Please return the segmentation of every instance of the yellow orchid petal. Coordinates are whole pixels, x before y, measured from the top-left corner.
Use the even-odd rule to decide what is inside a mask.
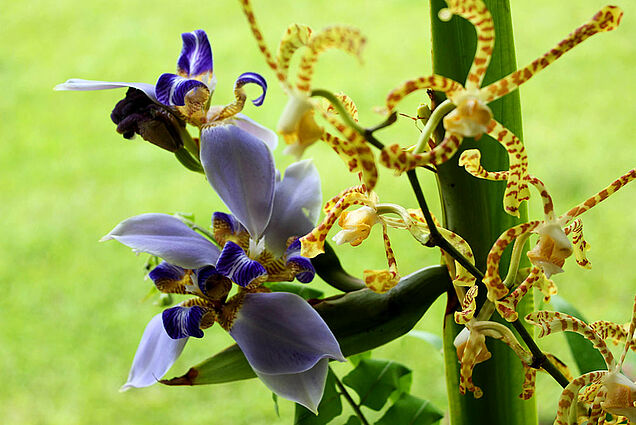
[[[488,289],[488,299],[493,302],[498,300],[508,294],[508,290],[503,283],[499,275],[499,263],[504,250],[512,242],[518,237],[525,233],[529,233],[543,223],[540,221],[533,221],[520,224],[509,229],[500,235],[493,245],[487,257],[487,267],[483,282]]]
[[[566,219],[569,221],[585,212],[604,200],[630,182],[636,178],[636,169],[633,169],[628,172],[613,182],[607,187],[588,199],[582,203],[576,206],[560,217]]]
[[[536,385],[536,373],[537,369],[533,368],[526,364],[522,363],[524,370],[524,381],[522,385],[522,391],[519,397],[524,400],[528,400],[532,398],[534,394]]]
[[[613,355],[601,337],[587,324],[581,320],[572,316],[560,312],[544,311],[539,311],[528,314],[525,318],[526,322],[533,324],[541,328],[538,337],[542,337],[557,332],[566,331],[570,331],[578,333],[582,335],[593,343],[595,348],[600,352],[610,370],[616,365],[616,363]]]
[[[476,309],[476,298],[478,291],[478,286],[474,285],[467,291],[461,304],[462,308],[462,311],[456,312],[454,314],[454,318],[456,323],[462,325],[468,323],[474,316]]]
[[[383,233],[383,239],[385,251],[389,268],[386,270],[367,270],[363,271],[363,279],[367,287],[369,287],[373,292],[383,293],[389,290],[399,283],[400,276],[398,273],[396,260],[389,239],[387,225],[382,221]]]
[[[394,169],[398,175],[402,173],[418,167],[431,164],[435,165],[440,164],[451,158],[457,151],[464,137],[447,132],[444,140],[430,151],[420,154],[416,154],[403,150],[398,143],[389,146],[385,146],[380,155],[380,162],[386,167],[390,169]]]
[[[307,44],[308,49],[303,54],[299,68],[296,87],[300,93],[309,93],[311,89],[310,85],[313,75],[315,64],[320,53],[332,48],[337,48],[360,58],[362,48],[366,42],[366,38],[362,36],[358,29],[342,26],[332,26],[312,35]]]
[[[627,337],[630,324],[628,323],[622,325],[606,321],[597,321],[590,324],[590,325],[599,336],[603,339],[608,339],[615,345],[622,343],[627,343]],[[636,336],[634,336],[630,344],[630,348],[634,351],[636,351]]]
[[[300,24],[292,24],[287,29],[281,39],[278,49],[277,59],[278,69],[281,74],[287,79],[288,70],[290,61],[293,55],[299,48],[307,45],[312,34],[312,30],[309,26]]]
[[[453,14],[458,15],[469,21],[475,28],[477,35],[477,44],[474,59],[467,77],[465,86],[467,90],[478,89],[481,85],[491,58],[495,41],[494,24],[491,15],[483,1],[479,0],[447,0],[448,10]]]
[[[499,98],[513,91],[519,86],[527,81],[540,71],[548,66],[564,54],[589,37],[600,32],[610,31],[618,27],[623,14],[622,10],[616,6],[606,6],[593,16],[591,20],[578,28],[541,57],[537,59],[527,66],[514,72],[503,78],[481,89],[480,93],[483,100],[489,102]]]
[[[529,291],[534,285],[534,283],[540,279],[543,273],[539,267],[533,267],[525,280],[511,293],[506,298],[494,302],[497,310],[504,319],[510,322],[514,322],[518,319],[518,315],[516,311],[517,306],[520,301]]]
[[[539,279],[535,282],[534,281],[534,286],[540,290],[544,296],[544,302],[549,302],[552,296],[557,295],[558,291],[556,284],[543,273],[539,275]]]
[[[397,104],[406,96],[415,91],[425,89],[430,89],[443,92],[450,98],[454,98],[459,94],[464,92],[463,86],[459,83],[449,78],[438,75],[432,75],[410,80],[404,82],[399,86],[390,91],[386,99],[386,108],[389,113],[393,112]]]
[[[483,362],[491,358],[491,354],[488,350],[485,343],[485,336],[481,333],[475,330],[469,330],[466,328],[455,338],[454,345],[456,346],[458,358],[460,362],[460,374],[459,389],[461,394],[465,394],[466,390],[473,392],[474,398],[482,398],[483,392],[479,387],[474,385],[472,378],[473,371],[476,364]]]
[[[583,238],[583,227],[581,219],[576,219],[569,225],[563,229],[565,234],[568,235],[572,232],[572,242],[574,249],[575,258],[578,265],[589,270],[592,266],[591,262],[586,257],[586,251],[590,249],[590,244]]]
[[[308,234],[300,238],[301,244],[301,256],[308,258],[312,258],[324,252],[324,242],[329,231],[333,226],[340,215],[343,211],[352,205],[361,205],[374,206],[367,195],[357,192],[350,192],[344,196],[332,207],[330,212],[319,225]]]
[[[608,373],[605,371],[597,371],[593,372],[587,373],[571,381],[564,389],[559,399],[557,410],[557,416],[554,425],[570,425],[571,410],[574,410],[574,416],[576,414],[578,394],[584,386],[596,383],[604,376]]]
[[[323,207],[323,213],[328,214],[333,210],[334,206],[338,203],[338,201],[346,195],[355,192],[361,194],[367,194],[366,188],[363,186],[353,186],[355,187],[348,188],[342,191],[332,198],[325,203]],[[376,198],[377,200],[377,195]]]
[[[375,186],[378,178],[378,172],[375,163],[375,156],[367,144],[365,139],[355,130],[341,122],[336,115],[321,110],[323,117],[341,133],[345,137],[346,142],[331,135],[325,135],[323,138],[338,154],[345,162],[351,172],[357,172],[361,174],[361,179],[370,192]]]
[[[286,74],[279,69],[277,61],[273,57],[265,43],[264,38],[259,28],[249,0],[239,0],[243,11],[248,21],[250,28],[257,43],[259,49],[264,56],[267,64],[276,74],[278,80],[282,83],[284,87],[288,87]]]

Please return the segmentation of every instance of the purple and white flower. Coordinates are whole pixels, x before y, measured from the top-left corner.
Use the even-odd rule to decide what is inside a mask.
[[[295,163],[288,167],[282,177],[276,172],[271,152],[261,139],[235,125],[223,124],[203,129],[201,143],[201,162],[210,183],[233,214],[215,212],[213,219],[213,236],[221,249],[175,217],[163,214],[145,214],[130,218],[117,225],[103,240],[115,239],[138,252],[147,252],[162,258],[164,262],[151,271],[150,276],[159,290],[170,293],[191,294],[196,296],[154,317],[147,326],[134,359],[128,380],[123,388],[148,386],[160,379],[175,361],[189,337],[203,337],[202,330],[218,322],[234,338],[259,378],[276,394],[301,404],[315,412],[322,396],[329,358],[345,361],[337,341],[323,320],[305,300],[294,294],[263,292],[261,282],[299,279],[302,283],[311,281],[315,273],[310,261],[301,256],[298,238],[312,229],[318,217],[321,202],[320,181],[317,171],[309,160]],[[233,282],[240,287],[237,295],[227,298]]]

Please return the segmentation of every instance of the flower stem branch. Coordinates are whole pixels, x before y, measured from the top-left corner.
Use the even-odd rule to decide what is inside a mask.
[[[425,126],[421,133],[418,141],[413,151],[413,154],[418,154],[424,151],[425,148],[434,131],[437,127],[444,116],[457,107],[451,101],[447,99],[434,109]]]
[[[339,391],[344,397],[354,411],[357,417],[359,418],[363,425],[369,425],[369,423],[360,409],[361,408],[357,405],[349,393],[346,389],[344,385],[330,367],[331,372],[334,378]]]
[[[481,283],[484,275],[476,266],[471,263],[440,234],[433,220],[427,205],[421,188],[415,170],[411,170],[407,172],[408,178],[416,197],[419,206],[430,230],[430,246],[437,246],[445,251],[458,262],[477,279],[477,284]],[[531,366],[535,368],[542,368],[547,372],[563,387],[567,386],[569,382],[563,375],[549,360],[536,344],[532,337],[523,325],[519,319],[511,323],[523,340],[532,354],[533,358]]]

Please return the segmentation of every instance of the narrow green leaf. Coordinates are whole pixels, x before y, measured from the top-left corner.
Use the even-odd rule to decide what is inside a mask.
[[[573,332],[564,332],[565,337],[574,359],[581,374],[597,370],[603,370],[607,368],[604,359],[598,350],[596,350],[591,342],[581,335]],[[560,312],[568,314],[581,320],[585,321],[584,316],[571,304],[559,296],[552,296],[551,301],[553,308]]]
[[[428,401],[416,397],[409,394],[404,393],[387,411],[374,425],[430,425],[438,422],[443,418],[443,413]]]
[[[343,382],[354,390],[358,395],[360,400],[359,404],[370,408],[377,411],[383,407],[391,394],[395,391],[409,390],[410,384],[405,380],[400,380],[403,376],[411,374],[411,370],[401,364],[389,360],[369,359],[362,359],[356,368],[343,378]]]
[[[339,393],[336,387],[336,382],[332,371],[329,370],[325,386],[323,397],[318,407],[318,415],[316,415],[301,405],[296,404],[294,425],[323,425],[328,423],[333,419],[342,413],[342,404]]]
[[[280,417],[280,414],[278,400],[278,396],[276,393],[272,393],[272,398],[274,405],[274,409],[277,416],[278,417]]]
[[[441,337],[432,333],[424,331],[418,330],[413,330],[408,333],[408,335],[425,341],[431,345],[441,353],[443,349],[443,341]]]
[[[311,259],[312,264],[314,267],[318,276],[331,286],[344,292],[352,292],[366,287],[363,281],[347,273],[343,268],[338,257],[332,247],[328,243],[324,243],[324,248],[325,252]]]
[[[287,292],[292,293],[301,296],[304,300],[321,298],[324,294],[324,292],[308,286],[289,282],[271,282],[264,285],[274,292]]]

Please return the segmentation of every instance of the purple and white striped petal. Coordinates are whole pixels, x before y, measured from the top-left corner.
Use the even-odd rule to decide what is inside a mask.
[[[232,235],[236,235],[246,230],[242,225],[233,215],[221,212],[214,212],[212,218],[212,222],[213,228],[219,226],[226,227],[228,232]]]
[[[132,217],[119,223],[113,230],[103,237],[100,241],[105,241],[114,239],[138,252],[146,252],[157,256],[171,263],[187,269],[192,269],[215,264],[219,255],[219,249],[204,237],[192,230],[178,219],[170,215],[154,213],[150,213]]]
[[[206,175],[209,182],[231,212],[249,232],[252,239],[258,240],[267,226],[271,216],[274,196],[275,178],[274,160],[270,151],[264,142],[260,139],[234,125],[221,125],[202,129],[201,137],[201,161]]]
[[[234,125],[264,141],[271,151],[274,151],[278,143],[278,136],[275,132],[251,119],[242,113],[239,113],[227,120],[227,122]]]
[[[328,359],[321,359],[311,368],[304,372],[288,374],[266,374],[256,371],[255,373],[270,390],[279,396],[302,405],[317,415],[318,413],[318,406],[322,398],[324,390],[328,368]]]
[[[206,313],[205,309],[199,306],[183,307],[185,306],[177,306],[164,310],[162,314],[163,325],[166,332],[170,338],[175,339],[190,337],[202,338],[204,334],[200,327],[201,320]]]
[[[206,79],[212,79],[213,71],[213,56],[209,41],[205,31],[199,29],[188,33],[182,33],[183,46],[177,64],[178,73],[182,76],[188,78],[198,78],[202,77]],[[211,91],[215,88],[211,87]]]
[[[307,283],[313,280],[315,274],[315,270],[311,262],[308,258],[301,256],[301,247],[300,238],[296,238],[288,247],[285,253],[286,264],[287,268],[296,270],[296,279],[302,283]]]
[[[168,293],[184,293],[187,284],[188,286],[191,282],[189,276],[186,275],[186,270],[178,266],[173,265],[163,261],[149,272],[148,277],[153,280],[155,285],[161,292]]]
[[[337,341],[325,322],[307,302],[297,295],[283,292],[273,293],[250,293],[246,295],[229,332],[242,350],[251,366],[258,373],[271,374],[287,374],[304,372],[312,368],[322,359],[333,359],[345,361]]]
[[[237,79],[235,83],[235,90],[241,88],[245,85],[250,83],[259,85],[262,90],[262,94],[257,98],[251,101],[256,106],[260,106],[263,104],[267,90],[267,84],[265,78],[260,75],[260,74],[252,72],[247,72],[240,75]]]
[[[165,105],[172,106],[185,106],[185,96],[192,90],[207,90],[209,96],[209,88],[202,82],[197,80],[185,78],[175,74],[164,73],[159,78],[156,85],[156,95],[159,102]]]
[[[320,177],[316,168],[310,160],[305,160],[291,164],[286,170],[283,180],[276,184],[272,217],[265,233],[266,248],[276,256],[280,256],[284,253],[288,239],[292,236],[303,236],[311,231],[317,221],[320,211],[322,199]]]
[[[70,79],[65,82],[54,87],[54,90],[59,91],[87,91],[102,90],[129,87],[137,89],[143,92],[151,99],[155,102],[158,102],[155,92],[155,86],[146,83],[124,82],[113,82],[78,79]]]
[[[173,339],[165,332],[161,313],[152,318],[146,327],[134,357],[133,363],[126,383],[121,387],[120,391],[124,391],[132,387],[138,388],[149,386],[157,382],[170,368],[182,352],[188,338],[177,339]]]
[[[232,280],[234,282],[243,287],[248,285],[258,278],[267,274],[265,268],[258,262],[249,258],[240,246],[233,242],[227,241],[218,259],[216,267],[218,272]]]

